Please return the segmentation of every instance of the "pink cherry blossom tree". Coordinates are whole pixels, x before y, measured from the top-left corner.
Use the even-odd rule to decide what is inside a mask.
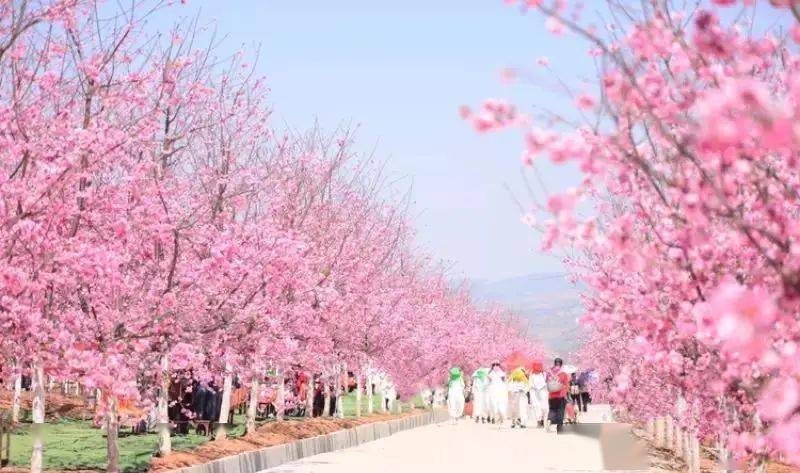
[[[44,424],[45,375],[100,392],[98,418],[107,428],[107,471],[118,472],[119,405],[126,401],[157,412],[161,455],[171,452],[168,393],[179,376],[221,381],[225,407],[234,375],[252,389],[247,427],[252,432],[258,389],[267,368],[299,365],[305,370],[335,374],[351,368],[361,376],[368,366],[389,372],[404,395],[441,377],[448,365],[474,366],[517,350],[536,350],[522,326],[496,309],[476,309],[464,290],[450,288],[442,269],[416,250],[403,199],[395,199],[373,157],[355,154],[351,129],[327,135],[315,129],[304,136],[282,136],[271,129],[267,90],[243,51],[220,59],[194,23],[179,24],[165,36],[146,30],[146,18],[173,11],[157,0],[137,2],[126,8],[89,0],[19,1],[0,4],[0,329],[0,358],[34,379],[34,423]],[[43,442],[35,438],[30,470],[42,470]],[[226,422],[228,409],[222,407],[219,420]],[[486,346],[485,333],[497,337]]]
[[[632,416],[645,420],[681,404],[683,425],[721,444],[754,467],[773,457],[800,464],[800,399],[797,395],[798,294],[797,229],[797,163],[798,135],[796,126],[798,6],[795,2],[770,2],[782,19],[778,30],[759,25],[754,2],[711,1],[692,8],[664,0],[634,6],[607,1],[608,25],[596,25],[575,1],[522,1],[521,9],[538,11],[552,34],[582,37],[599,67],[596,80],[582,92],[573,92],[577,120],[528,117],[503,101],[490,101],[478,110],[463,109],[461,114],[481,132],[517,127],[526,136],[523,162],[534,167],[542,157],[556,163],[574,163],[585,176],[578,188],[548,197],[546,206],[534,209],[528,221],[543,232],[545,248],[568,247],[574,250],[568,262],[586,287],[584,322],[593,330],[583,356],[592,357],[610,389],[609,397]],[[548,212],[553,219],[540,224],[537,216]]]

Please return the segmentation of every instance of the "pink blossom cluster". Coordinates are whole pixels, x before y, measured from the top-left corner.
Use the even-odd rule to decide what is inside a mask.
[[[586,288],[584,322],[592,331],[581,355],[597,367],[605,394],[621,409],[641,420],[670,413],[709,442],[720,441],[753,467],[770,458],[800,464],[800,322],[800,56],[792,39],[781,33],[794,31],[800,18],[798,3],[770,1],[784,16],[780,29],[749,28],[733,21],[751,17],[757,1],[706,1],[695,10],[681,10],[681,2],[649,1],[646,8],[626,8],[626,2],[607,2],[614,23],[602,29],[569,14],[568,2],[528,2],[528,6],[565,25],[572,34],[583,38],[600,65],[594,97],[582,95],[576,99],[576,113],[587,118],[585,125],[571,129],[525,129],[527,147],[523,161],[534,166],[540,155],[556,163],[574,163],[585,175],[580,186],[568,193],[551,197],[547,207],[536,210],[555,217],[543,225],[546,247],[572,248],[568,262]],[[591,218],[580,218],[573,209],[576,196],[592,205]],[[728,15],[719,9],[734,5],[747,11],[742,15]]]
[[[0,364],[5,375],[12,364],[24,372],[40,367],[51,379],[76,381],[109,397],[148,404],[172,375],[207,379],[236,374],[246,385],[272,367],[298,366],[313,372],[344,364],[361,376],[368,366],[387,371],[405,395],[442,374],[449,365],[474,366],[532,346],[521,325],[499,310],[475,308],[464,289],[451,289],[442,269],[414,249],[412,231],[400,205],[387,199],[379,169],[352,150],[353,135],[348,129],[328,137],[317,129],[301,135],[282,135],[271,128],[266,83],[255,76],[243,53],[220,59],[213,48],[199,48],[201,32],[179,25],[168,35],[150,36],[143,26],[151,15],[161,14],[161,2],[137,2],[108,21],[110,4],[99,8],[89,0],[46,0],[0,3],[0,334]]]

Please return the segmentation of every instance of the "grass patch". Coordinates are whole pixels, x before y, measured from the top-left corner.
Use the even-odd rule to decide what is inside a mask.
[[[42,428],[44,444],[44,469],[67,470],[90,469],[104,470],[106,466],[106,439],[101,429],[94,427],[91,421],[63,419],[45,424]],[[119,442],[121,471],[125,473],[139,473],[147,470],[152,456],[158,450],[158,435],[154,433],[132,435],[127,427],[120,432]],[[23,467],[29,466],[33,440],[30,423],[22,423],[16,427],[11,436],[11,465]],[[185,435],[172,436],[173,451],[188,450],[208,442],[210,438],[192,433]],[[348,393],[343,399],[343,406],[345,417],[354,418],[356,411],[356,400],[355,393]],[[233,425],[227,436],[236,437],[244,435],[245,423],[245,416],[236,414]],[[375,395],[373,399],[373,413],[381,413],[382,396]],[[362,396],[362,415],[367,416],[367,396]],[[423,407],[420,397],[416,397],[411,402],[416,407]],[[410,403],[402,403],[404,410],[408,410]]]
[[[356,397],[354,391],[345,395],[343,399],[343,407],[345,418],[354,418],[356,411]],[[416,395],[410,402],[402,402],[401,405],[404,412],[409,411],[410,405],[416,408],[426,408],[420,395]],[[381,395],[375,395],[373,398],[373,413],[381,413],[381,403],[383,399]],[[361,412],[363,416],[367,416],[368,400],[365,394],[362,398],[362,407]]]
[[[91,421],[64,420],[45,424],[42,429],[44,444],[44,469],[72,470],[79,469],[105,469],[107,461],[106,452],[106,438],[101,430],[94,427]],[[158,435],[154,433],[132,435],[127,428],[120,432],[119,442],[120,458],[120,469],[126,473],[144,472],[148,469],[150,459],[158,448]],[[29,466],[33,440],[30,424],[20,424],[11,435],[11,463],[15,466]],[[173,450],[188,450],[205,443],[210,439],[192,432],[187,435],[177,435],[172,437]],[[240,436],[244,434],[244,416],[237,415],[234,427],[228,432],[228,436]]]

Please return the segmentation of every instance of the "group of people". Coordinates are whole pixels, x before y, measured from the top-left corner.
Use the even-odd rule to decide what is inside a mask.
[[[509,419],[512,428],[525,428],[535,422],[538,427],[550,429],[553,424],[557,432],[562,432],[564,422],[577,422],[577,412],[587,412],[590,399],[588,382],[591,371],[587,371],[578,376],[575,369],[565,369],[562,359],[556,358],[551,368],[545,371],[541,363],[535,361],[526,367],[516,367],[507,374],[499,362],[492,363],[491,368],[479,368],[472,375],[468,383],[459,367],[450,368],[447,386],[447,404],[452,423],[463,416],[466,402],[472,402],[472,418],[479,423],[501,424]]]

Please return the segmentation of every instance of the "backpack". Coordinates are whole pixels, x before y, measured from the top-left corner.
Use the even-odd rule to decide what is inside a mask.
[[[547,388],[548,392],[552,393],[562,391],[564,387],[563,383],[559,379],[557,375],[556,376],[548,375],[547,380]]]

